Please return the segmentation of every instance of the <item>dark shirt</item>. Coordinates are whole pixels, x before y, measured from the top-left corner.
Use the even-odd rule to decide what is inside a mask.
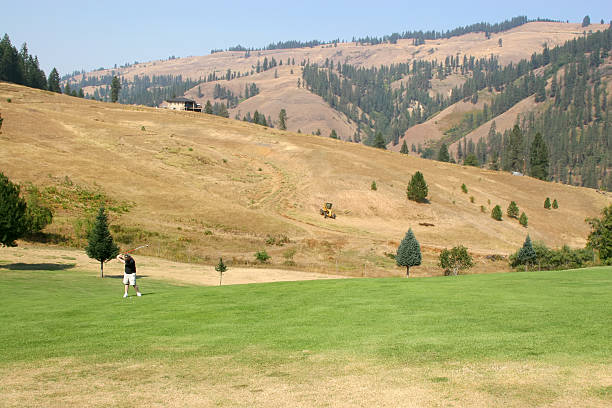
[[[132,274],[136,273],[136,267],[134,259],[130,257],[130,258],[125,259],[125,274]]]

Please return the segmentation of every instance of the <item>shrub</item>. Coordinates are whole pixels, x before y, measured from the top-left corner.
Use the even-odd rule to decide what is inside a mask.
[[[593,262],[594,256],[593,250],[589,248],[572,249],[565,245],[559,249],[552,249],[547,247],[544,243],[539,242],[535,242],[531,245],[535,253],[535,257],[532,261],[533,264],[538,264],[539,269],[546,270],[555,270],[579,268],[587,266]],[[515,268],[525,264],[519,259],[519,255],[521,248],[509,257],[510,265]]]
[[[556,199],[554,199],[552,204],[552,208],[554,209],[558,209],[558,204]]]
[[[482,213],[486,213],[486,208],[483,204],[482,206],[481,204],[480,209]]]
[[[551,208],[551,204],[550,199],[549,197],[546,197],[544,204],[544,208],[546,209],[550,209]]]
[[[605,263],[612,261],[612,204],[602,210],[602,214],[601,218],[587,218],[587,222],[592,228],[587,240],[588,245],[598,251],[600,259]]]
[[[463,183],[461,186],[461,188],[462,192],[467,194],[468,192],[468,190],[465,184]]]
[[[270,257],[265,250],[261,250],[261,251],[256,252],[254,256],[255,256],[256,260],[260,262],[261,263],[266,263],[270,258]]]
[[[456,276],[460,270],[468,269],[473,266],[473,258],[469,254],[466,247],[462,246],[454,247],[450,250],[444,249],[439,256],[439,266],[445,270],[445,274],[446,276],[451,274]]]
[[[499,221],[503,220],[502,219],[502,213],[501,209],[499,205],[496,205],[493,209],[491,213],[491,217],[496,220]]]
[[[470,196],[470,202],[473,203],[475,202],[475,200],[474,196]]]
[[[376,191],[377,189],[377,185],[375,181],[372,181],[371,186],[371,190]]]
[[[522,212],[519,218],[519,222],[523,227],[527,227],[528,225],[528,218],[525,213],[526,212]]]
[[[519,214],[519,208],[515,202],[516,201],[511,201],[511,202],[507,209],[507,213],[508,217],[513,218],[518,218]]]

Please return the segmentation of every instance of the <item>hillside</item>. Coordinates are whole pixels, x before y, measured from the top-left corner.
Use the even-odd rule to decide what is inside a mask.
[[[285,132],[215,116],[97,102],[0,83],[0,110],[4,119],[1,137],[0,168],[8,177],[20,183],[33,182],[46,200],[55,204],[55,222],[48,230],[56,241],[70,245],[83,244],[83,226],[99,198],[106,198],[117,237],[124,248],[143,242],[152,244],[143,254],[213,264],[222,256],[232,265],[254,263],[253,253],[265,248],[272,257],[272,266],[329,272],[341,275],[402,275],[401,271],[385,253],[394,253],[408,228],[412,228],[424,251],[424,266],[413,269],[416,275],[441,274],[437,264],[437,250],[463,243],[477,256],[476,272],[490,269],[484,256],[492,254],[509,254],[521,245],[527,233],[550,246],[583,246],[589,230],[583,219],[596,216],[611,198],[594,190],[544,182],[509,174],[425,160],[322,137]],[[405,189],[412,173],[422,171],[429,185],[429,205],[406,201]],[[504,210],[513,199],[529,217],[529,229],[522,228],[515,220],[494,221],[489,215],[492,207],[498,203]],[[332,201],[339,217],[335,220],[322,219],[318,210],[323,201]],[[547,196],[558,199],[560,209],[547,212],[542,204]],[[465,183],[469,194],[461,193],[460,184]],[[371,181],[377,182],[378,191],[370,190]],[[496,268],[508,268],[503,261]]]
[[[120,68],[101,70],[74,76],[70,81],[73,89],[85,80],[102,85],[84,87],[85,92],[91,96],[96,89],[104,93],[112,75],[119,75],[124,82],[124,89],[133,83],[135,76],[179,76],[193,80],[209,79],[208,83],[201,85],[202,97],[195,86],[185,94],[203,104],[209,99],[214,102],[210,88],[210,76],[216,76],[213,81],[231,89],[238,95],[244,87],[244,82],[255,82],[262,88],[259,97],[243,100],[231,112],[232,116],[257,110],[276,121],[281,108],[286,108],[290,120],[287,124],[289,130],[310,133],[320,129],[323,135],[328,135],[334,128],[341,139],[348,140],[356,131],[355,118],[349,119],[347,115],[331,108],[323,99],[311,94],[307,89],[297,87],[297,81],[301,76],[301,65],[305,62],[322,66],[327,61],[346,64],[359,68],[370,68],[417,61],[435,61],[442,62],[449,57],[460,56],[473,57],[477,59],[495,57],[502,66],[528,58],[535,52],[541,51],[543,44],[553,47],[587,32],[605,29],[607,25],[593,24],[585,28],[573,23],[531,22],[503,32],[491,34],[489,38],[483,33],[471,33],[445,39],[425,40],[424,44],[417,45],[411,40],[398,40],[396,44],[387,43],[372,45],[350,42],[304,48],[254,51],[250,53],[239,51],[218,52],[208,55],[140,63]],[[260,73],[255,70],[257,65],[273,58],[284,65],[277,67],[279,78],[273,78],[274,69]],[[432,84],[434,89],[444,95],[450,91],[449,84]],[[228,70],[243,76],[229,81],[224,80]],[[293,70],[294,74],[288,74],[287,62]],[[104,82],[96,82],[94,78],[105,78]],[[501,39],[503,46],[498,46]]]

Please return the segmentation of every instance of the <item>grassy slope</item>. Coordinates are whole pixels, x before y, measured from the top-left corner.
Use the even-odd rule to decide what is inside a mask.
[[[523,243],[526,234],[551,246],[583,246],[589,230],[583,219],[596,216],[611,199],[592,190],[538,181],[524,177],[430,161],[320,137],[284,132],[207,115],[93,102],[34,90],[8,84],[0,84],[0,107],[4,119],[0,168],[13,181],[62,188],[66,176],[77,185],[101,190],[117,202],[130,201],[133,205],[127,214],[113,215],[112,223],[134,228],[134,242],[145,240],[152,245],[142,254],[215,263],[219,256],[236,263],[252,262],[255,251],[265,248],[272,256],[273,265],[283,264],[286,248],[296,248],[295,260],[301,269],[335,272],[361,275],[365,263],[368,275],[402,273],[384,253],[393,253],[408,228],[412,228],[424,249],[425,261],[414,273],[439,274],[436,256],[440,248],[463,244],[478,255],[512,252]],[[411,175],[419,169],[429,184],[430,204],[419,204],[406,200],[405,189]],[[504,210],[513,199],[529,217],[529,229],[522,228],[515,220],[493,221],[489,215],[492,207],[498,203]],[[57,217],[50,231],[72,235],[75,218],[85,217],[79,208],[57,207]],[[323,201],[332,201],[339,215],[336,220],[324,220],[317,211]],[[292,241],[286,246],[266,245],[268,235],[285,235]],[[560,210],[546,211],[542,204],[547,196],[558,199]],[[486,270],[485,260],[479,257],[476,270]],[[377,181],[378,191],[370,191],[371,180]],[[460,192],[461,183],[466,183],[468,194]]]
[[[506,383],[506,392],[474,386],[473,392],[486,394],[498,404],[523,402],[522,406],[551,402],[561,405],[575,397],[592,399],[594,407],[608,399],[612,344],[610,339],[612,307],[608,297],[612,287],[612,271],[609,267],[572,271],[461,276],[457,278],[347,280],[231,286],[210,288],[173,286],[148,279],[139,280],[145,297],[123,299],[120,280],[92,278],[74,270],[54,270],[46,265],[18,269],[0,264],[0,327],[0,378],[12,399],[37,371],[37,385],[27,391],[54,406],[65,397],[63,393],[45,394],[46,387],[55,388],[54,379],[68,374],[68,384],[87,378],[88,386],[131,366],[162,367],[166,376],[186,375],[179,384],[195,390],[204,383],[239,384],[247,380],[232,369],[247,373],[254,369],[254,377],[277,373],[282,377],[260,387],[285,387],[315,380],[305,378],[305,371],[323,369],[327,381],[340,381],[354,371],[345,365],[366,364],[358,370],[414,370],[428,377],[460,367],[473,367],[472,378],[484,367],[521,365],[523,387],[517,396]],[[551,378],[540,378],[542,367],[565,367],[561,376],[573,386],[553,393]],[[149,384],[163,381],[148,367],[141,372],[128,375],[127,382]],[[593,368],[587,383],[576,382],[584,366]],[[199,377],[200,366],[216,366],[213,377]],[[112,389],[96,389],[94,394],[107,395]],[[476,404],[471,398],[464,399],[464,406]],[[546,402],[536,395],[546,390]],[[17,386],[11,389],[6,388],[7,380]],[[167,393],[165,403],[172,401],[173,395]],[[435,402],[445,399],[445,395],[436,395]],[[332,398],[334,393],[311,401]],[[12,377],[13,372],[23,373],[23,377]],[[448,377],[433,377],[448,383]],[[455,383],[448,386],[459,392]]]

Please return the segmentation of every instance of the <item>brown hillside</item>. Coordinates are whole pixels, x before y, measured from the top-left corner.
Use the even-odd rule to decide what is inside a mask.
[[[354,134],[354,127],[343,114],[334,111],[320,98],[302,89],[297,89],[297,78],[301,76],[299,65],[303,60],[321,64],[327,59],[337,62],[345,62],[357,66],[369,67],[409,62],[422,59],[443,61],[448,56],[465,55],[477,57],[497,56],[502,65],[530,57],[533,52],[540,51],[544,43],[552,47],[582,34],[585,30],[580,24],[562,23],[532,22],[502,33],[492,34],[490,39],[486,39],[484,33],[472,33],[447,39],[429,40],[422,45],[414,46],[412,40],[400,40],[395,44],[361,45],[354,43],[339,43],[336,47],[328,45],[309,48],[255,51],[247,59],[244,52],[221,52],[203,56],[196,56],[137,64],[130,67],[89,72],[85,76],[97,76],[115,73],[129,80],[136,75],[180,75],[194,79],[205,78],[215,71],[218,77],[223,77],[228,69],[243,74],[253,72],[258,60],[262,62],[265,57],[286,63],[288,59],[295,60],[294,75],[289,77],[284,67],[279,67],[279,79],[273,79],[273,69],[268,72],[230,81],[219,81],[222,85],[242,91],[244,82],[257,82],[262,94],[239,105],[231,114],[262,111],[276,120],[279,110],[284,107],[290,118],[288,125],[289,130],[310,133],[320,128],[324,136],[328,135],[331,129],[335,129],[342,139],[346,139]],[[452,87],[460,83],[459,78],[452,76],[440,83],[433,81],[433,90],[447,94]],[[592,24],[586,31],[606,29],[607,25]],[[192,89],[187,94],[192,97],[198,94]],[[504,46],[499,47],[498,42],[501,37]],[[84,91],[93,93],[93,88],[89,87]],[[79,82],[81,75],[74,77]],[[414,140],[427,138],[419,136]],[[205,102],[205,98],[198,99]]]
[[[0,167],[11,180],[64,191],[65,185],[81,186],[75,203],[56,204],[56,219],[48,231],[74,237],[85,190],[103,191],[113,201],[132,203],[127,214],[112,213],[112,222],[141,233],[123,248],[145,241],[152,244],[143,254],[214,264],[220,255],[231,264],[254,262],[254,252],[265,248],[272,257],[272,266],[281,267],[287,258],[287,249],[295,249],[296,269],[353,275],[373,275],[403,274],[384,253],[394,253],[407,228],[412,228],[424,251],[424,266],[413,269],[416,274],[441,274],[436,265],[437,250],[462,243],[478,256],[476,272],[504,268],[504,263],[491,267],[484,263],[485,254],[508,253],[520,246],[527,234],[552,246],[583,246],[589,230],[583,219],[598,215],[611,198],[591,190],[421,159],[321,137],[279,131],[237,121],[201,114],[93,102],[0,82],[0,110],[4,119]],[[429,185],[430,204],[419,204],[406,200],[405,191],[411,173],[422,171]],[[529,217],[529,229],[522,228],[516,220],[493,221],[488,214],[496,203],[505,209],[513,199]],[[317,211],[324,200],[333,202],[339,218],[326,221]],[[554,211],[543,210],[544,197],[557,198],[560,208]],[[285,237],[290,240],[282,247],[271,242]],[[460,191],[462,182],[470,189],[467,195]],[[371,181],[377,181],[378,191],[370,190]]]

